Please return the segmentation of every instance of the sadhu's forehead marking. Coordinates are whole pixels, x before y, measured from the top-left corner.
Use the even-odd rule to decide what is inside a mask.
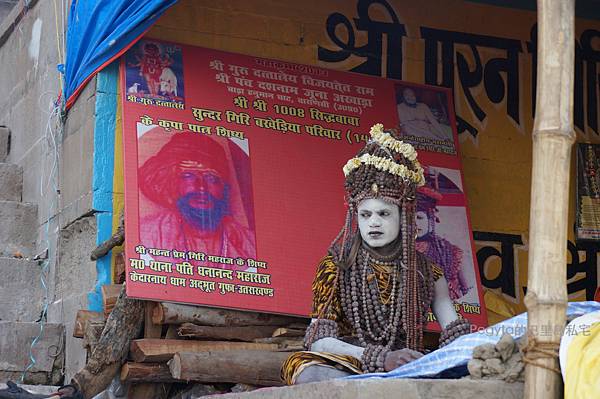
[[[213,165],[203,163],[198,161],[190,160],[184,160],[179,163],[179,165],[182,169],[195,170],[206,170],[208,169],[213,170],[215,169],[211,166]]]

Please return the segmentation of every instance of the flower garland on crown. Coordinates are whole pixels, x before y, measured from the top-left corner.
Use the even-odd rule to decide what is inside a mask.
[[[361,166],[361,164],[374,166],[376,169],[390,173],[401,178],[409,180],[422,187],[425,183],[424,171],[417,159],[417,153],[411,144],[403,142],[394,138],[388,133],[383,132],[383,124],[376,124],[371,128],[370,133],[373,141],[377,142],[381,146],[387,148],[400,154],[413,163],[415,170],[413,171],[404,165],[398,164],[390,159],[368,154],[364,154],[361,156],[350,159],[343,168],[344,175],[347,176],[354,170]]]
[[[417,153],[412,145],[396,139],[388,133],[384,132],[383,128],[383,124],[379,123],[370,128],[370,134],[372,139],[383,147],[385,147],[398,153],[403,155],[405,158],[414,163],[417,159]]]

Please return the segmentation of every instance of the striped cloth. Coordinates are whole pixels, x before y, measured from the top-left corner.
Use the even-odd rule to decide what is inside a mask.
[[[527,321],[527,313],[524,313],[477,332],[462,336],[446,346],[387,373],[378,373],[364,374],[345,377],[347,379],[388,378],[434,378],[444,372],[456,368],[465,367],[472,356],[473,349],[477,346],[488,343],[495,344],[505,332],[517,339],[526,333]],[[577,316],[600,310],[600,303],[592,301],[572,302],[568,304],[567,316]]]

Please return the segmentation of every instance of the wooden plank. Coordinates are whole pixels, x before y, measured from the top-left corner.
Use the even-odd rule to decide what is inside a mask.
[[[261,338],[255,339],[251,342],[262,343],[268,343],[282,345],[290,345],[303,344],[303,338],[297,337],[268,337],[266,338]]]
[[[264,313],[246,312],[234,310],[167,303],[159,303],[154,309],[153,318],[154,324],[175,324],[192,323],[201,325],[229,327],[246,326],[286,326],[292,323],[297,323],[306,319],[287,316],[276,315]]]
[[[134,383],[145,382],[166,383],[181,382],[172,377],[168,365],[165,363],[146,363],[128,362],[122,366],[120,377],[122,381]]]
[[[120,284],[124,283],[125,279],[126,268],[125,261],[124,252],[120,252],[115,254],[114,259],[115,264],[114,267],[113,280],[116,284]]]
[[[307,329],[310,323],[310,320],[308,319],[300,319],[298,320],[303,320],[305,321],[296,322],[289,324],[284,327],[296,329],[302,329],[304,332]]]
[[[124,286],[121,284],[110,284],[108,285],[104,285],[101,287],[101,291],[103,302],[104,314],[106,318],[110,314],[114,307],[119,296],[121,289]]]
[[[167,399],[171,386],[170,381],[159,381],[155,378],[149,378],[145,382],[132,384],[128,392],[128,398],[137,399],[155,398],[160,399]],[[152,319],[153,310],[156,304],[156,302],[146,301],[144,307],[144,338],[161,338],[162,334],[162,325],[154,323]],[[168,371],[167,365],[162,363],[163,371]],[[172,380],[169,372],[167,375]],[[158,370],[160,372],[160,366]]]
[[[179,339],[179,336],[177,332],[177,325],[168,325],[168,328],[164,337],[164,339]]]
[[[170,384],[160,383],[137,383],[130,386],[127,393],[127,399],[167,399],[169,394],[170,388]]]
[[[279,386],[284,384],[279,375],[281,367],[290,354],[288,353],[263,351],[234,350],[229,351],[183,352],[176,353],[173,358],[168,364],[173,377],[178,379],[202,382],[218,382],[241,383],[262,386]]]
[[[143,325],[144,305],[142,301],[126,298],[124,286],[115,306],[107,320],[105,328],[99,341],[88,360],[86,366],[72,377],[71,381],[82,393],[85,398],[92,398],[107,387],[124,362],[132,339],[137,338],[142,331]]]
[[[124,224],[124,217],[123,212],[120,216],[120,222],[119,226],[114,234],[107,240],[96,247],[92,252],[90,258],[93,262],[100,258],[108,254],[109,251],[115,247],[122,245],[125,239]]]
[[[178,335],[181,337],[208,339],[225,340],[252,341],[253,339],[271,337],[278,327],[272,326],[255,326],[233,327],[202,326],[191,323],[183,323],[178,329]]]
[[[145,304],[145,308],[144,313],[145,311],[144,324],[144,338],[161,338],[162,332],[162,325],[154,323],[152,319],[152,315],[154,307],[156,304],[155,302],[147,301]]]
[[[307,329],[288,328],[282,327],[277,329],[273,332],[272,337],[304,337],[306,330]]]
[[[88,355],[91,354],[98,343],[100,339],[106,324],[106,322],[103,318],[101,321],[91,321],[86,324],[86,328],[84,332],[83,343],[83,347],[88,350]]]
[[[86,310],[78,310],[76,316],[73,332],[73,337],[78,338],[83,338],[87,323],[91,321],[96,321],[96,322],[104,320],[104,314],[101,312],[97,312]]]
[[[222,351],[235,350],[277,351],[281,349],[281,345],[269,343],[253,343],[241,342],[219,341],[202,341],[188,340],[166,339],[139,339],[131,342],[130,351],[130,357],[136,362],[165,362],[171,359],[176,352],[198,352],[218,350]]]
[[[283,337],[271,337],[267,338],[261,338],[253,340],[253,342],[260,343],[268,343],[275,344],[279,345],[279,351],[300,351],[305,350],[303,342],[303,338],[289,337],[291,338]]]

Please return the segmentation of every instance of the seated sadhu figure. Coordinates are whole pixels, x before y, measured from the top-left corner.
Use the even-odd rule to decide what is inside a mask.
[[[396,139],[384,131],[380,123],[371,128],[371,139],[363,149],[344,166],[346,199],[348,207],[345,225],[329,247],[329,253],[319,264],[313,286],[313,303],[312,320],[305,336],[305,346],[308,351],[294,353],[283,365],[282,376],[288,384],[317,381],[359,373],[389,371],[420,356],[423,351],[423,331],[430,308],[443,328],[440,338],[440,345],[446,345],[457,337],[470,331],[469,322],[457,316],[441,269],[415,250],[415,235],[416,188],[425,182],[422,169],[412,146]]]

